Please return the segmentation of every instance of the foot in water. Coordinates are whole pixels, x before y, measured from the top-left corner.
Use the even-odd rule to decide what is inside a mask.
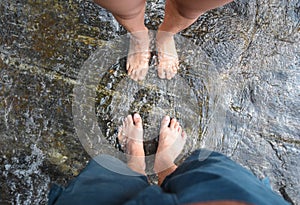
[[[163,181],[164,177],[174,171],[177,167],[174,163],[175,160],[181,152],[185,144],[186,140],[186,134],[183,132],[181,127],[179,123],[175,118],[171,120],[169,116],[165,116],[162,121],[160,130],[158,147],[157,150],[154,165],[154,171],[159,174],[158,175],[160,180],[160,172],[164,175],[166,175],[161,178],[162,181],[159,180],[159,184]]]
[[[151,54],[150,55],[149,45],[150,41],[149,39],[148,30],[146,29],[147,30],[131,33],[130,36],[130,45],[128,54],[126,67],[128,74],[133,80],[137,81],[144,80],[149,68],[149,61]]]
[[[123,122],[123,125],[120,127],[118,135],[118,139],[121,143],[125,152],[127,155],[127,163],[128,167],[135,171],[144,175],[146,175],[145,172],[146,165],[145,162],[145,155],[143,147],[143,131],[142,120],[139,114],[136,113],[132,118],[132,115],[128,115]]]
[[[156,46],[158,53],[158,66],[157,70],[158,72],[158,76],[163,79],[171,79],[176,75],[177,71],[179,68],[179,64],[177,52],[176,50],[174,38],[172,37],[175,35],[169,32],[161,31],[158,30],[156,37]]]

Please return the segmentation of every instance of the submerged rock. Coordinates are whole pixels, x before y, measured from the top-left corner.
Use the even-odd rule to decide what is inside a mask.
[[[0,155],[0,204],[46,204],[50,183],[66,184],[68,180],[76,176],[91,158],[81,144],[75,129],[72,111],[73,89],[77,84],[78,75],[83,64],[95,51],[126,32],[113,18],[111,14],[89,1],[74,0],[68,1],[15,1],[1,0],[0,5]],[[196,146],[212,147],[226,154],[252,171],[260,178],[269,177],[273,189],[294,205],[300,203],[299,193],[300,133],[299,126],[300,118],[299,107],[300,83],[299,4],[298,0],[252,1],[239,0],[231,3],[221,8],[210,11],[201,16],[192,26],[180,33],[200,47],[214,64],[219,81],[210,84],[223,89],[216,94],[216,99],[222,99],[220,116],[217,111],[210,120],[216,120],[225,113],[224,120],[220,128],[222,132],[209,132],[211,128],[200,127],[199,136],[203,133],[208,132]],[[107,137],[115,132],[115,125],[109,122],[111,114],[103,117],[103,112],[109,114],[111,103],[115,103],[114,88],[127,76],[121,62],[112,62],[105,82],[99,83],[96,108],[102,116],[98,122]],[[146,86],[143,92],[138,92],[131,111],[140,111],[144,115],[147,129],[151,130],[154,113],[161,113],[161,106],[156,106],[162,98],[159,91]],[[188,82],[195,92],[207,94],[198,96],[198,102],[206,102],[210,89],[203,86],[205,79],[195,70],[189,68],[194,65],[189,60],[190,52],[182,53],[183,59],[179,76]],[[155,30],[163,20],[164,1],[147,1],[145,21],[149,28]],[[204,124],[208,106],[200,103],[202,117],[200,123]],[[155,151],[155,141],[145,145],[150,154]],[[113,134],[109,140],[114,147],[115,143]],[[162,104],[168,101],[167,97],[163,99]]]

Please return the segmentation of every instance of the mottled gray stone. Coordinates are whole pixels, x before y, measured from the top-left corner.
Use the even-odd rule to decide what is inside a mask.
[[[72,96],[78,73],[85,60],[99,47],[105,42],[125,33],[124,28],[120,27],[109,13],[89,1],[74,0],[68,1],[51,0],[47,1],[0,1],[0,204],[46,204],[50,183],[65,184],[70,179],[77,175],[86,164],[90,157],[80,144],[74,128],[72,112]],[[300,189],[299,185],[300,129],[300,47],[299,34],[300,5],[298,0],[279,0],[269,1],[265,0],[249,1],[239,0],[220,8],[205,13],[191,27],[179,33],[199,45],[215,65],[224,88],[217,94],[224,100],[222,107],[226,115],[223,132],[210,137],[218,140],[202,139],[203,144],[214,142],[212,146],[231,157],[252,171],[260,178],[269,177],[274,190],[292,203],[300,204]],[[162,21],[164,2],[151,0],[147,5],[145,21],[148,27],[155,30]],[[189,74],[195,82],[206,81],[193,73],[188,73],[188,68],[183,65],[180,75]],[[201,89],[201,84],[194,83],[194,90]]]

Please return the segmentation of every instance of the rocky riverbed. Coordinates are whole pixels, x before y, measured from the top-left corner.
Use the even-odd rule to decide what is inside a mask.
[[[298,0],[250,1],[239,0],[204,14],[190,27],[179,34],[178,40],[185,38],[200,48],[213,67],[211,74],[203,75],[192,68],[195,64],[185,59],[181,61],[180,79],[186,80],[195,94],[199,107],[193,114],[199,116],[201,123],[198,134],[191,137],[200,140],[196,147],[211,147],[226,154],[252,171],[260,178],[269,177],[273,189],[292,204],[300,204],[300,167],[300,30],[300,4]],[[52,183],[66,184],[68,180],[77,175],[90,159],[90,155],[82,145],[75,129],[72,107],[74,100],[74,86],[78,85],[78,76],[82,67],[91,55],[126,32],[113,18],[110,14],[90,1],[76,0],[63,1],[53,0],[38,0],[14,1],[2,0],[0,4],[0,204],[46,204],[49,187]],[[113,104],[112,97],[120,80],[126,78],[124,59],[107,67],[106,80],[98,84],[96,104],[100,125],[113,134],[112,125],[109,121],[109,109],[103,110]],[[131,111],[139,111],[148,117],[144,120],[148,122],[153,121],[149,112],[159,99],[159,93],[147,88],[138,94],[134,103],[136,109],[131,107]],[[149,29],[155,30],[162,21],[164,13],[164,1],[148,0],[145,21]],[[219,111],[211,115],[207,108],[213,109],[207,105],[208,99],[214,99],[218,106],[212,106]],[[177,101],[164,98],[163,105],[168,101],[179,107]],[[212,132],[216,126],[223,129],[219,133]],[[114,146],[115,139],[109,139]],[[209,126],[203,126],[204,122],[208,122]],[[149,144],[149,152],[154,148]],[[181,111],[173,114],[180,116]],[[194,123],[190,121],[187,126]]]

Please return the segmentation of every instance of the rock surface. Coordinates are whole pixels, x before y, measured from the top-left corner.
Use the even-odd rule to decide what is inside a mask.
[[[90,158],[80,143],[75,131],[72,113],[73,90],[80,68],[92,53],[106,42],[127,32],[118,25],[111,15],[91,2],[78,0],[62,1],[53,0],[41,1],[14,1],[2,0],[0,4],[0,182],[0,204],[46,204],[50,183],[65,184],[70,179],[77,175]],[[269,177],[274,190],[292,204],[300,204],[300,167],[300,42],[300,5],[298,0],[250,1],[241,0],[205,13],[189,28],[179,34],[190,39],[204,51],[214,64],[222,81],[223,90],[217,94],[224,99],[222,106],[225,115],[223,134],[213,146],[251,170],[260,178]],[[164,1],[147,1],[145,24],[154,31],[163,19]],[[195,73],[189,73],[183,64],[180,75],[184,77],[187,72],[196,83],[203,80]],[[212,141],[205,137],[201,142],[205,145]],[[201,85],[194,83],[194,90],[200,89]]]

